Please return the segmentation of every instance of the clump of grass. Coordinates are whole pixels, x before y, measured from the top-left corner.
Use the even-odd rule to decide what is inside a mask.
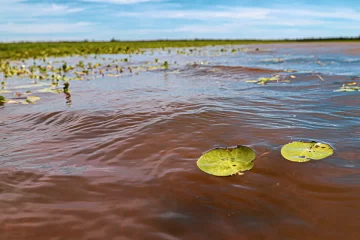
[[[67,82],[64,83],[63,92],[65,93],[69,93],[69,88],[70,84]]]

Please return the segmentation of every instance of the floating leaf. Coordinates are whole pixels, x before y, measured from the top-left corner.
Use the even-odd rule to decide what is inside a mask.
[[[217,176],[228,176],[243,172],[244,171],[252,169],[256,155],[254,151],[250,148],[245,146],[239,146],[232,148],[217,148],[209,151],[204,154],[199,158],[197,162],[197,166],[203,171],[209,174]]]
[[[40,97],[34,96],[28,96],[26,100],[26,102],[33,103],[34,103],[39,100],[40,100]]]
[[[343,85],[342,87],[336,90],[333,91],[335,92],[347,92],[360,91],[360,87],[352,87]]]
[[[63,91],[64,90],[60,89],[46,88],[38,90],[38,92],[45,93],[62,93]]]
[[[244,82],[257,83],[263,85],[265,85],[267,82],[272,81],[278,81],[280,80],[280,76],[279,75],[275,75],[275,76],[269,78],[263,77],[262,77],[257,80],[247,80]]]
[[[5,97],[0,95],[0,103],[2,103],[6,102],[6,101]]]
[[[11,91],[7,90],[0,90],[0,93],[3,93],[1,94],[6,93],[11,93]]]
[[[297,162],[307,162],[311,160],[320,160],[329,156],[333,154],[334,151],[330,145],[323,143],[319,143],[314,141],[310,142],[306,142],[298,141],[300,142],[295,142],[289,143],[283,146],[281,150],[281,153],[284,158],[290,161]]]

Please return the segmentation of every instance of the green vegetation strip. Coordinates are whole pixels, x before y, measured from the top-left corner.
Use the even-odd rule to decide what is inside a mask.
[[[119,41],[113,40],[109,42],[92,42],[88,41],[78,42],[30,42],[8,43],[0,43],[0,59],[10,59],[15,60],[33,58],[56,57],[77,55],[100,54],[120,54],[141,53],[141,49],[156,48],[181,47],[196,47],[222,45],[249,44],[283,43],[306,42],[316,42],[355,41],[360,41],[360,38],[331,38],[329,39],[309,39],[287,40],[175,40],[153,41]]]

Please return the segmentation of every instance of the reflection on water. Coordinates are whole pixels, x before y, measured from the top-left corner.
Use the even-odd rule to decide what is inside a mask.
[[[266,45],[273,51],[243,52],[221,56],[172,56],[173,63],[168,71],[147,71],[120,77],[103,77],[85,81],[72,81],[68,94],[41,93],[41,101],[33,105],[7,105],[0,107],[0,206],[2,210],[0,217],[0,239],[277,239],[359,239],[360,179],[360,96],[358,92],[332,92],[344,83],[358,81],[359,69],[356,65],[360,57],[348,53],[359,45],[332,45],[331,49],[322,45]],[[258,153],[254,168],[243,176],[219,178],[205,174],[196,167],[196,161],[203,152],[218,146],[233,146],[238,144],[250,146]],[[325,160],[300,164],[288,162],[281,157],[280,151],[282,144],[301,139],[317,140],[329,143],[335,148],[335,154]],[[245,82],[245,80],[271,76],[280,73],[291,82],[273,82],[263,85]],[[132,56],[132,64],[154,58],[154,55]],[[206,60],[209,64],[187,64]],[[282,58],[279,62],[261,60]],[[292,69],[298,72],[283,72],[284,69]],[[157,53],[166,60],[166,54]]]

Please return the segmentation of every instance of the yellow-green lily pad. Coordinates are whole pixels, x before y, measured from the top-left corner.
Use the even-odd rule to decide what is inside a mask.
[[[50,88],[46,88],[38,90],[38,92],[45,93],[56,93],[54,94],[58,93],[62,93],[63,91],[62,89]]]
[[[209,151],[204,154],[199,158],[197,162],[197,166],[203,171],[209,174],[217,176],[230,176],[236,174],[240,175],[245,171],[252,169],[254,165],[254,161],[256,157],[255,152],[251,148],[244,146],[237,146],[232,148],[216,148]]]
[[[11,93],[11,91],[7,90],[0,90],[0,92],[1,94],[6,93]]]
[[[36,96],[28,96],[26,100],[26,102],[33,103],[34,103],[39,100],[40,100],[40,97]]]
[[[290,161],[297,162],[307,162],[313,160],[320,160],[332,155],[334,151],[332,147],[330,145],[313,141],[311,142],[307,142],[297,141],[299,142],[295,142],[289,143],[283,146],[281,150],[281,153],[284,158]]]

